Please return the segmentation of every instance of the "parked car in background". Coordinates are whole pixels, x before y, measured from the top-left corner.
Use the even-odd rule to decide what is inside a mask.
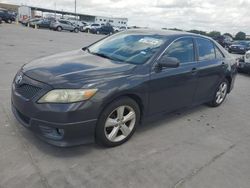
[[[121,31],[119,27],[115,27],[113,26],[114,31],[115,33]]]
[[[42,20],[35,21],[30,23],[30,26],[34,28],[35,28],[36,25],[38,29],[39,28],[50,28],[51,20],[47,19],[40,19]]]
[[[90,30],[91,33],[98,34],[105,34],[106,35],[115,33],[114,32],[114,28],[110,25],[103,25],[105,26],[101,26],[100,28],[94,28]]]
[[[94,23],[93,24],[87,25],[83,27],[83,31],[86,32],[90,32],[90,31],[101,27],[103,25]]]
[[[22,21],[22,24],[25,26],[29,26],[33,23],[41,20],[41,18],[30,18],[32,19],[27,19]]]
[[[250,50],[250,42],[248,41],[236,41],[234,42],[233,43],[233,44],[229,46],[229,50],[228,48],[229,53],[233,53],[244,54],[249,50]]]
[[[135,131],[139,123],[157,116],[181,109],[206,103],[214,107],[221,105],[234,86],[235,76],[237,72],[235,59],[215,41],[207,37],[183,32],[146,30],[131,30],[118,33],[105,38],[91,45],[78,50],[45,57],[24,65],[18,72],[13,80],[12,86],[11,103],[12,110],[18,121],[41,138],[49,143],[59,146],[67,146],[95,142],[108,147],[117,146],[129,140]]]
[[[246,52],[243,58],[239,60],[239,64],[238,69],[239,72],[242,72],[250,74],[250,50]]]
[[[77,26],[78,26],[79,30],[82,32],[83,32],[83,29],[85,25],[86,27],[87,23],[82,21],[76,20],[67,20],[69,21],[73,24]]]
[[[0,8],[0,16],[3,22],[4,21],[7,23],[13,23],[11,22],[15,21],[16,17],[15,14],[12,13],[5,9]]]
[[[127,30],[127,27],[123,26],[121,26],[120,28],[120,32],[121,31]]]
[[[59,31],[65,30],[78,33],[79,31],[79,27],[70,22],[71,21],[65,20],[54,20],[56,21],[52,21],[50,25],[50,28],[54,30]]]
[[[226,36],[222,35],[222,36],[215,37],[214,40],[215,40],[223,47],[227,49],[228,49],[231,44],[232,46],[232,40],[231,42],[228,38],[230,37]]]

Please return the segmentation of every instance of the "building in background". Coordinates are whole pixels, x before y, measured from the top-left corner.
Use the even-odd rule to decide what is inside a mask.
[[[128,18],[118,18],[114,17],[100,16],[84,14],[71,12],[68,11],[48,9],[39,7],[27,6],[25,6],[21,5],[21,6],[9,4],[0,3],[0,7],[3,8],[16,12],[18,16],[17,15],[18,20],[22,22],[24,20],[36,17],[52,17],[70,19],[75,19],[86,22],[91,23],[97,23],[102,24],[109,23],[114,26],[117,27],[123,27],[121,26],[127,27]]]
[[[109,17],[95,16],[95,21],[94,21],[95,23],[104,24],[108,23],[114,26],[119,27],[127,27],[127,25],[128,19],[126,18],[117,18]]]

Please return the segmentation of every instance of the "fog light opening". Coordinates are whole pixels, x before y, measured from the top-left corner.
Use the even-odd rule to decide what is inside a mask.
[[[56,128],[57,134],[61,136],[65,135],[64,134],[64,129],[62,129]]]

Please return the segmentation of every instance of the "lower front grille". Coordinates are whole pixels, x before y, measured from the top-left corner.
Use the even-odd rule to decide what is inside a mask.
[[[26,124],[28,125],[26,126],[28,126],[30,122],[30,118],[27,116],[23,114],[16,109],[16,111],[20,119]]]
[[[41,89],[41,88],[31,85],[27,84],[23,84],[19,86],[16,86],[16,92],[20,94],[22,96],[28,99],[30,99],[36,95]]]

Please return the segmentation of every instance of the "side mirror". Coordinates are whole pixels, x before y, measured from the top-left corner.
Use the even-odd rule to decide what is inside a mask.
[[[88,46],[86,46],[81,49],[84,51],[86,51],[88,48]]]
[[[159,59],[158,64],[159,68],[165,68],[163,67],[170,68],[176,68],[180,65],[180,61],[176,58],[172,57],[162,56],[160,60]]]

